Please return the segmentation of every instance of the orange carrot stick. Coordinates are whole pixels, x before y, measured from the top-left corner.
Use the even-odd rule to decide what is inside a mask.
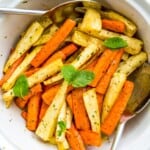
[[[96,58],[93,62],[88,65],[85,69],[89,71],[93,71],[94,68],[97,62],[97,60]]]
[[[59,88],[60,88],[60,84],[53,86],[47,90],[42,94],[42,98],[44,102],[48,105],[50,105]]]
[[[50,89],[51,88],[53,88],[51,87],[59,84],[50,85],[52,84],[49,85],[43,85],[43,88],[44,92],[43,93]]]
[[[113,50],[106,49],[103,53],[98,60],[98,61],[93,70],[94,74],[95,74],[95,78],[94,79],[90,85],[90,86],[95,87],[96,87],[96,86],[100,80],[107,70],[109,66],[109,65],[113,59],[115,55],[116,52],[111,51]]]
[[[45,114],[49,106],[50,105],[47,105],[43,100],[42,103],[40,110],[39,117],[39,121],[41,121],[41,120]]]
[[[62,51],[59,51],[55,53],[42,65],[45,66],[49,64],[55,60],[61,58],[59,59],[65,60],[66,58],[66,57]]]
[[[13,64],[8,70],[5,74],[0,81],[0,86],[2,86],[4,82],[6,82],[10,77],[19,65],[23,60],[25,56],[25,54],[23,55],[14,62]]]
[[[29,99],[34,95],[40,92],[42,92],[42,88],[41,84],[36,84],[38,85],[33,86],[30,90],[29,94],[26,96],[23,97],[25,98],[17,98],[15,101],[16,105],[20,108],[23,109],[26,105],[27,104]]]
[[[75,26],[76,24],[76,22],[70,19],[67,19],[64,23],[60,28],[48,42],[42,47],[40,51],[31,62],[32,66],[37,67],[41,65],[54,51],[56,51],[59,46],[65,39],[69,34]]]
[[[69,56],[71,55],[78,49],[77,45],[76,45],[73,43],[72,43],[68,45],[62,49],[61,50],[67,58]]]
[[[124,33],[125,29],[126,28],[124,23],[120,21],[115,20],[103,19],[102,20],[102,28],[110,30],[115,32]]]
[[[99,94],[97,93],[97,100],[98,102],[99,112],[101,115],[103,102],[104,96],[105,95]]]
[[[106,91],[109,85],[111,79],[114,73],[118,67],[119,64],[121,59],[124,52],[124,50],[122,49],[120,50],[119,50],[114,59],[110,65],[110,66],[107,71],[106,73],[102,78],[98,84],[96,88],[96,91],[101,94],[105,94]]]
[[[72,85],[69,85],[67,89],[67,93],[71,92],[74,88]]]
[[[75,122],[76,127],[77,129],[86,130],[90,129],[90,125],[89,118],[88,118],[86,110],[84,105],[83,98],[83,93],[84,89],[82,88],[78,89],[76,89],[72,91],[72,95],[73,107],[73,111]]]
[[[83,131],[79,131],[79,133],[81,136],[83,140],[84,144],[92,146],[100,146],[102,142],[101,135],[98,133],[94,132],[91,130],[81,130]]]
[[[85,146],[84,145],[83,141],[79,133],[75,127],[74,126],[73,124],[70,129],[67,130],[66,135],[67,139],[72,150],[86,150]]]
[[[63,48],[52,55],[43,65],[44,66],[48,65],[50,63],[55,60],[59,58],[63,60],[64,60],[73,53],[77,50],[77,46],[74,44],[72,43],[68,45]]]
[[[68,95],[66,101],[67,99],[67,104],[68,104],[73,114],[73,105],[72,94],[70,94]]]
[[[77,46],[74,44],[72,43],[68,45],[63,48],[57,52],[52,55],[44,64],[44,66],[47,65],[53,61],[59,58],[62,58],[60,59],[64,60],[73,53],[77,50]]]
[[[29,70],[28,70],[23,74],[28,77],[33,74],[40,69],[38,68],[33,68]]]
[[[29,130],[34,131],[36,130],[38,123],[39,120],[38,119],[40,108],[40,101],[41,99],[40,94],[41,93],[37,94],[30,98],[27,109],[27,119],[26,126]]]
[[[46,91],[42,94],[42,98],[44,102],[48,105],[50,105],[59,88],[60,88],[60,84],[58,84],[53,86],[47,87],[46,86]],[[73,88],[72,86],[68,86],[67,92],[69,93]]]
[[[27,113],[24,109],[21,113],[21,116],[25,119],[23,120],[27,120]]]
[[[104,121],[101,126],[101,130],[104,134],[109,135],[111,135],[114,131],[124,111],[126,107],[128,101],[132,93],[134,85],[134,83],[130,81],[126,81],[122,90],[120,93],[120,94],[117,99],[110,112]]]

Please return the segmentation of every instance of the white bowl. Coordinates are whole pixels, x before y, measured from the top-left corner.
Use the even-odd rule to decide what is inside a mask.
[[[55,150],[55,147],[44,143],[38,140],[34,134],[26,129],[24,121],[20,116],[20,110],[14,105],[9,109],[5,109],[2,99],[0,96],[0,150],[4,148],[6,150]],[[114,1],[110,0],[105,0],[105,2],[109,4],[112,8],[120,12],[126,16],[131,19],[137,24],[138,28],[138,33],[141,38],[144,42],[144,49],[150,53],[150,44],[149,40],[150,30],[150,16],[149,18],[150,12],[150,5],[149,0],[118,0]],[[119,145],[118,150],[150,150],[150,144],[149,140],[150,134],[150,108],[147,108],[144,112],[135,118],[127,124],[123,137]],[[24,16],[4,15],[0,15],[0,63],[1,61],[0,70],[0,76],[2,76],[2,70],[4,63],[6,60],[10,50],[15,44],[20,34],[34,17]],[[56,1],[44,0],[30,0],[26,1],[14,0],[0,0],[0,6],[4,7],[16,7],[32,9],[47,9],[61,2],[61,0]],[[109,150],[110,148],[111,141],[107,141],[101,148],[88,148],[91,150]]]

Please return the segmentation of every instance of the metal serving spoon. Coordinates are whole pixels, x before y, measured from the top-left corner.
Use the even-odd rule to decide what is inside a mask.
[[[150,64],[145,63],[138,71],[139,72],[134,73],[130,78],[134,80],[135,86],[134,91],[133,89],[133,94],[130,99],[128,103],[125,111],[124,114],[123,114],[117,129],[115,137],[112,145],[111,150],[117,150],[117,147],[120,140],[125,126],[128,121],[133,118],[138,114],[143,111],[146,107],[147,106],[149,105],[150,101],[150,68]]]
[[[94,4],[95,3],[97,5],[99,5],[99,2],[92,0],[70,0],[59,4],[54,7],[50,8],[52,9],[46,10],[30,10],[26,9],[14,8],[6,8],[0,7],[0,13],[2,14],[17,15],[29,15],[38,16],[46,14],[46,13],[50,13],[56,10],[56,9],[69,4],[72,4],[84,2],[89,2]]]
[[[5,14],[20,15],[33,15],[37,16],[45,14],[47,11],[48,10],[44,11],[46,10],[29,10],[25,9],[13,8],[0,8],[0,12],[1,14]]]
[[[133,114],[123,114],[123,115],[118,126],[115,137],[113,140],[113,142],[110,150],[117,150],[117,147],[119,143],[121,138],[126,124],[129,120],[133,118],[138,114],[143,111],[150,102],[150,97],[147,102],[137,111]]]

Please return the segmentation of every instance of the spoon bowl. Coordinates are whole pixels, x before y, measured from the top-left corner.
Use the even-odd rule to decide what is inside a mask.
[[[59,4],[55,6],[48,10],[32,10],[28,9],[12,8],[0,7],[0,14],[4,14],[15,15],[27,15],[38,16],[46,14],[49,14],[53,12],[59,8],[64,6],[67,5],[76,4],[86,1],[84,2],[89,2],[94,4],[99,5],[99,2],[98,1],[88,0],[69,0],[71,1],[67,1]]]
[[[125,111],[121,118],[116,132],[115,137],[113,140],[112,147],[111,145],[111,150],[117,150],[118,145],[122,136],[126,123],[133,118],[143,111],[150,103],[150,95],[148,95],[148,96],[142,105],[141,105],[137,108],[135,112],[131,113],[127,113],[129,112]]]

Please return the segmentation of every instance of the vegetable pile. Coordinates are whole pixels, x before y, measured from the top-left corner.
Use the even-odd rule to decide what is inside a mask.
[[[146,52],[142,51],[143,43],[140,39],[133,37],[137,30],[136,25],[128,19],[116,12],[91,3],[82,2],[82,5],[73,4],[60,7],[52,17],[44,16],[34,21],[27,29],[9,56],[3,69],[4,75],[0,81],[0,85],[3,92],[2,96],[6,107],[10,107],[13,100],[21,110],[21,114],[25,121],[26,126],[29,130],[34,132],[42,141],[57,145],[59,150],[65,150],[71,148],[74,150],[85,150],[87,146],[100,146],[103,142],[103,135],[109,136],[113,134],[133,92],[134,86],[134,82],[129,80],[130,75],[147,61],[147,57]]]

